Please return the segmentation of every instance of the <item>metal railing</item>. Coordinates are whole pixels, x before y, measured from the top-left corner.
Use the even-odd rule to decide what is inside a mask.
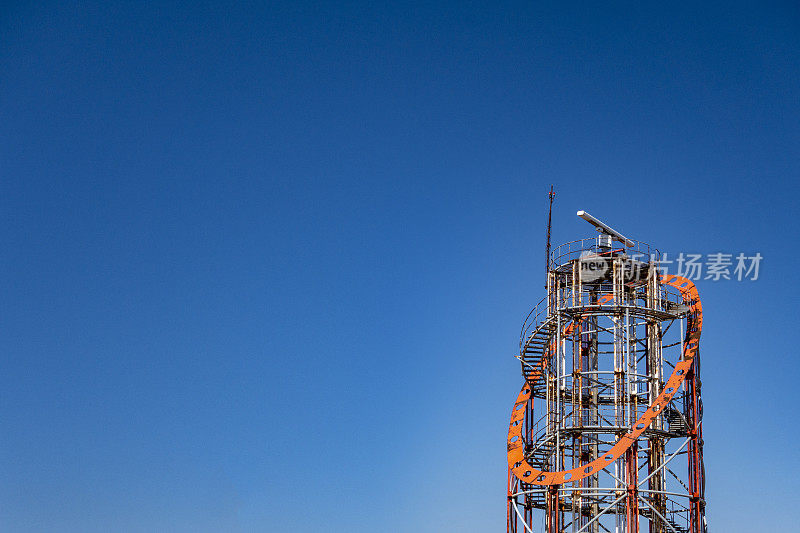
[[[560,245],[551,250],[549,261],[549,269],[554,270],[567,264],[571,261],[580,258],[582,254],[591,253],[600,255],[608,253],[610,251],[618,254],[622,253],[632,258],[640,260],[644,262],[648,262],[652,259],[659,260],[661,257],[660,251],[646,243],[630,240],[634,245],[630,248],[615,242],[611,249],[599,246],[598,239],[596,238],[585,238],[567,242]]]
[[[534,306],[527,316],[522,326],[520,337],[520,350],[540,324],[540,319],[544,314],[545,319],[548,311],[547,296],[545,296]],[[541,321],[543,324],[544,320]]]
[[[608,293],[609,299],[602,298],[603,295],[593,295],[587,292],[583,292],[575,297],[568,288],[562,300],[559,306],[559,310],[583,307],[628,307],[634,309],[639,309],[663,311],[679,314],[689,310],[689,307],[684,304],[683,296],[678,289],[668,285],[661,285],[661,291],[660,298],[656,302],[656,307],[649,307],[643,298],[629,298],[623,302],[617,302],[611,298],[612,289],[609,282]]]
[[[557,311],[587,307],[629,308],[633,310],[652,311],[659,311],[676,315],[681,315],[690,309],[685,304],[682,295],[679,290],[667,285],[662,285],[660,298],[656,303],[656,307],[649,307],[646,301],[639,299],[632,298],[625,302],[617,302],[612,299],[607,300],[585,292],[575,296],[568,289],[556,303]],[[548,317],[548,306],[547,295],[536,304],[526,317],[521,329],[519,345],[521,351],[535,331],[544,325]]]

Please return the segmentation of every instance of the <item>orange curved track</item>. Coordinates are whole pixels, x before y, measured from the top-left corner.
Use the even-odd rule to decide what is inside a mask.
[[[517,478],[527,483],[537,485],[555,485],[579,480],[609,465],[621,456],[637,439],[663,408],[667,406],[689,372],[698,349],[702,325],[702,308],[697,289],[689,279],[680,276],[668,275],[662,277],[661,283],[677,288],[681,293],[685,304],[689,307],[690,311],[686,337],[684,341],[682,358],[676,365],[662,392],[653,402],[645,412],[608,452],[588,463],[569,470],[553,472],[545,472],[534,467],[525,460],[522,434],[524,425],[525,406],[530,399],[531,387],[526,382],[517,398],[512,413],[508,435],[508,461],[509,467]],[[543,366],[534,374],[534,379],[539,379],[543,370]],[[542,358],[542,364],[545,364],[546,358]]]

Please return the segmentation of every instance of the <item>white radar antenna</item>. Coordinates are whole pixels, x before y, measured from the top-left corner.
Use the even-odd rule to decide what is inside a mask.
[[[606,237],[606,239],[600,239],[607,241],[602,245],[607,246],[611,246],[611,240],[615,240],[623,244],[628,247],[634,247],[634,242],[624,236],[620,233],[601,221],[591,215],[587,211],[579,210],[576,215],[593,225],[601,235],[600,237]]]

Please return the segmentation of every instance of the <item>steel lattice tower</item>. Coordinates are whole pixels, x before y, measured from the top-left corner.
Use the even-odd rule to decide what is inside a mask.
[[[512,410],[508,436],[508,533],[587,533],[705,533],[704,474],[702,452],[699,339],[702,327],[702,309],[696,288],[689,279],[660,273],[655,262],[659,252],[643,243],[629,240],[584,212],[578,212],[600,230],[599,237],[574,241],[555,248],[548,257],[547,293],[526,318],[521,332],[519,357],[525,381]]]

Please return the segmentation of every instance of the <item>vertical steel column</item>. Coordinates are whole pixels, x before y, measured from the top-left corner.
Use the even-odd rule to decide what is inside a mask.
[[[666,479],[664,470],[660,468],[665,458],[665,438],[654,435],[648,439],[647,461],[648,484],[650,503],[658,514],[666,517]],[[663,385],[662,329],[659,321],[650,318],[647,322],[646,364],[648,380],[648,404],[652,403],[661,392]],[[648,308],[657,309],[661,308],[661,287],[658,281],[658,273],[655,263],[649,263],[646,291],[646,300]],[[666,533],[663,522],[659,519],[653,519],[649,521],[649,533]],[[660,430],[664,429],[662,414],[653,423],[653,427]]]
[[[702,428],[700,419],[699,400],[699,380],[695,371],[698,360],[695,360],[686,378],[686,412],[688,416],[690,441],[688,449],[689,485],[691,494],[690,503],[690,515],[691,533],[703,533],[704,525],[704,507],[702,445]]]
[[[558,485],[553,485],[548,487],[547,498],[547,505],[546,528],[547,533],[561,533],[560,515],[558,491],[559,487]]]
[[[638,478],[638,442],[636,442],[625,452],[626,476],[626,481],[627,485],[626,490],[626,533],[639,533],[639,527],[638,488],[637,490]]]

